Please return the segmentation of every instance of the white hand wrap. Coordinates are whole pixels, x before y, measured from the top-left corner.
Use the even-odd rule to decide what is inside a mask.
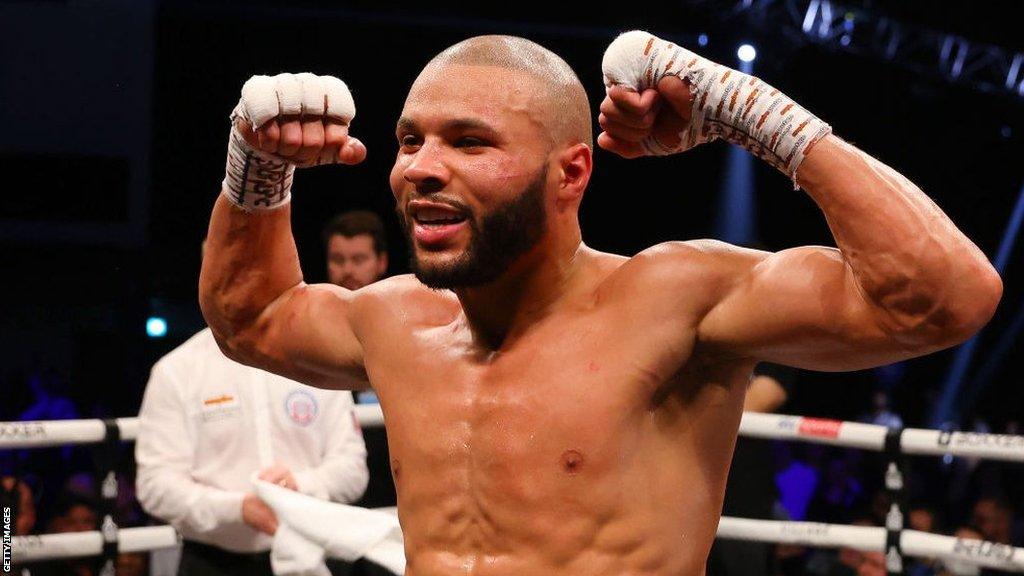
[[[651,135],[641,143],[650,155],[666,155],[684,151],[700,144],[720,138],[741,146],[778,169],[795,181],[796,171],[808,149],[819,140],[831,133],[831,127],[779,91],[757,78],[720,65],[643,31],[632,31],[620,35],[607,49],[602,62],[605,86],[620,84],[641,92],[648,88],[656,88],[660,80],[667,76],[675,76],[688,81],[693,99],[689,128],[680,135],[680,143],[673,147],[666,146]]]
[[[355,116],[354,101],[345,83],[334,77],[303,73],[299,74],[280,74],[276,76],[253,76],[243,86],[240,100],[231,115],[233,125],[230,131],[225,177],[221,192],[238,206],[247,211],[275,209],[288,203],[295,168],[294,164],[273,154],[253,148],[240,133],[236,120],[243,119],[255,130],[278,116],[327,117],[348,125]],[[320,159],[332,162],[337,159]]]

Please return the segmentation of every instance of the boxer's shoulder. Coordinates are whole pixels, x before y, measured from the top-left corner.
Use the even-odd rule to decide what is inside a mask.
[[[450,290],[433,290],[426,287],[411,274],[405,274],[384,279],[353,292],[353,301],[358,309],[369,313],[377,321],[390,317],[403,322],[410,321],[415,324],[424,323],[445,323],[460,312],[461,307],[457,298]]]
[[[675,307],[689,308],[698,313],[708,306],[713,306],[730,285],[745,277],[747,272],[767,253],[738,247],[718,240],[698,240],[665,242],[651,247],[624,261],[605,283],[603,289],[611,294],[619,293],[631,298],[636,297],[663,307],[668,301]]]
[[[643,270],[655,275],[663,275],[669,280],[682,280],[688,282],[699,279],[703,284],[713,286],[719,282],[732,282],[764,257],[767,253],[761,251],[748,249],[714,239],[697,239],[697,240],[664,242],[651,247],[641,252],[629,261],[639,270]]]

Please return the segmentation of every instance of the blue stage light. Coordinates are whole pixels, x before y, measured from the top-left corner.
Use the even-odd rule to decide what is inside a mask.
[[[167,323],[165,319],[158,317],[149,317],[146,322],[146,332],[149,337],[154,338],[159,338],[164,337],[167,333]]]

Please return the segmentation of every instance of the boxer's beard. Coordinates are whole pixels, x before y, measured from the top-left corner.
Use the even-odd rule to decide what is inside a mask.
[[[417,257],[411,219],[404,214],[399,215],[411,247],[410,267],[418,279],[427,286],[434,289],[450,289],[481,286],[494,281],[504,273],[515,260],[537,245],[546,230],[544,195],[547,173],[546,163],[529,184],[511,200],[495,208],[478,221],[472,216],[466,219],[471,233],[467,248],[455,259],[437,264],[420,261]]]

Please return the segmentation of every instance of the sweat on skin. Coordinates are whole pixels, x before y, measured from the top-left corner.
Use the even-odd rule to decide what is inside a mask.
[[[720,512],[730,458],[751,369],[760,360],[817,370],[854,370],[920,355],[964,341],[990,318],[1001,293],[1001,282],[980,252],[913,183],[835,136],[826,136],[807,151],[795,178],[825,214],[839,248],[802,247],[769,254],[712,241],[673,242],[654,246],[631,259],[587,248],[576,215],[592,170],[590,141],[527,105],[547,91],[544,67],[565,65],[553,54],[522,38],[480,37],[458,44],[429,65],[412,87],[398,124],[398,148],[391,184],[400,213],[409,223],[415,265],[443,283],[447,272],[481,264],[470,248],[484,243],[490,229],[482,223],[533,190],[541,173],[541,231],[485,283],[451,273],[449,289],[431,289],[412,276],[394,277],[353,292],[334,286],[304,284],[290,229],[289,205],[265,212],[244,212],[223,195],[213,207],[200,303],[224,350],[235,359],[323,388],[338,387],[344,376],[371,383],[380,398],[388,430],[409,574],[701,574]],[[687,84],[676,76],[642,92],[611,88],[601,107],[599,146],[631,158],[641,141],[666,127],[686,125],[692,100]],[[250,145],[269,148],[282,158],[319,158],[326,148],[342,163],[358,163],[366,153],[359,142],[343,130],[308,127],[289,117],[253,132],[244,126]],[[540,74],[520,65],[522,53],[542,53]],[[458,223],[427,222],[429,210],[448,210]],[[590,119],[584,97],[579,116]]]

